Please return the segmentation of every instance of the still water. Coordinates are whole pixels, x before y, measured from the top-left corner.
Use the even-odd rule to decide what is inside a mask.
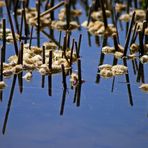
[[[7,86],[3,93],[3,99],[0,103],[0,147],[3,148],[19,148],[17,147],[26,148],[39,148],[44,147],[57,148],[62,147],[69,148],[67,147],[76,148],[126,148],[147,148],[148,144],[148,95],[140,90],[139,87],[141,83],[136,82],[137,75],[134,75],[131,61],[127,61],[129,71],[130,85],[132,96],[132,98],[129,97],[128,89],[129,83],[126,82],[125,75],[115,78],[115,82],[113,92],[112,91],[112,85],[113,79],[106,79],[100,78],[99,83],[96,83],[96,79],[101,52],[101,46],[97,46],[95,42],[95,38],[91,35],[91,46],[88,45],[88,34],[86,30],[82,28],[80,31],[74,31],[71,35],[77,39],[81,32],[83,36],[81,46],[82,76],[85,81],[81,86],[80,91],[80,100],[75,102],[74,95],[75,97],[75,89],[71,89],[68,75],[67,78],[68,89],[64,92],[62,84],[62,77],[61,73],[52,76],[52,96],[48,96],[48,76],[45,77],[45,84],[44,88],[41,88],[42,81],[42,77],[38,72],[33,72],[33,79],[29,82],[23,81],[23,91],[21,94],[19,88],[18,79],[16,76],[6,80]],[[112,63],[113,57],[106,55],[103,63]],[[144,64],[145,76],[145,82],[148,82],[148,66]],[[125,32],[121,32],[121,44],[124,45],[125,39]],[[8,48],[13,48],[13,45],[8,45],[7,49],[9,52],[6,54],[14,54],[12,50]],[[12,83],[15,84],[14,91],[12,98],[9,97],[12,90]],[[83,13],[79,20],[82,22],[86,19],[85,13]],[[48,39],[41,35],[41,40],[42,42]],[[59,32],[55,31],[55,36],[59,36]],[[72,69],[77,70],[75,63]],[[100,43],[102,46],[103,39],[100,39]],[[109,40],[109,45],[113,44],[111,40]],[[36,45],[36,40],[32,42]],[[65,98],[63,98],[63,93],[65,94]],[[77,6],[79,9],[80,5]]]

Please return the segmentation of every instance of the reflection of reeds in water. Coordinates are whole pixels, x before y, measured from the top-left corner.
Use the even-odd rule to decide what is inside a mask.
[[[101,52],[100,58],[98,59],[100,59],[99,62],[98,67],[104,63],[104,57],[105,57],[104,53]],[[96,79],[96,83],[99,83],[100,81],[100,76],[99,71],[100,73],[99,67],[97,72]],[[107,43],[107,37],[104,36],[102,47],[106,45]]]
[[[62,99],[60,111],[60,115],[63,115],[64,111],[65,102],[66,98],[66,89],[64,87],[63,92]]]
[[[37,44],[39,48],[40,46],[40,10],[41,0],[37,0],[39,1],[36,1],[36,7],[38,11],[37,16]]]
[[[16,55],[18,55],[18,48],[16,40],[14,28],[12,20],[10,11],[8,6],[8,2],[9,1],[5,0],[7,11],[10,24],[12,32],[13,39],[14,43],[15,51]]]
[[[6,130],[7,124],[8,119],[11,106],[14,92],[16,81],[17,75],[14,75],[12,83],[12,85],[9,98],[6,112],[3,125],[2,132],[4,135]]]
[[[52,96],[52,75],[49,75],[48,78],[48,92],[49,96]],[[52,71],[52,51],[53,50],[49,51],[49,70]]]

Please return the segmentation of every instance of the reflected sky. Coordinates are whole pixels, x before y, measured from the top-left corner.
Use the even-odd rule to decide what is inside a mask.
[[[64,92],[62,82],[62,78],[61,74],[52,75],[52,96],[49,96],[48,83],[48,77],[45,77],[45,84],[44,88],[41,88],[42,82],[42,77],[37,73],[33,71],[33,79],[29,82],[23,81],[23,94],[19,90],[18,80],[16,77],[16,84],[14,90],[5,133],[4,136],[2,132],[5,117],[7,110],[8,104],[13,78],[6,80],[8,86],[3,92],[3,99],[0,103],[0,148],[7,148],[9,147],[14,148],[20,147],[23,148],[33,148],[48,147],[52,148],[65,147],[69,147],[73,148],[77,147],[94,148],[132,148],[130,147],[139,148],[139,147],[146,148],[148,145],[147,136],[148,138],[148,105],[147,94],[140,91],[138,87],[141,83],[136,82],[137,75],[134,75],[132,67],[131,61],[127,61],[129,69],[129,76],[133,102],[133,106],[130,105],[130,101],[128,95],[127,85],[125,75],[115,78],[114,92],[111,92],[113,79],[108,79],[108,80],[101,78],[99,83],[96,83],[96,76],[98,68],[99,58],[101,54],[101,48],[96,45],[94,36],[91,36],[91,48],[88,44],[88,32],[83,28],[79,33],[83,34],[80,54],[82,63],[82,76],[85,81],[81,86],[80,102],[80,106],[73,102],[74,101],[75,89],[70,89],[69,75],[67,78],[68,89]],[[112,63],[113,57],[109,56],[105,56],[104,63]],[[144,65],[145,73],[145,82],[148,81],[147,75],[148,69],[147,65]],[[78,34],[75,30],[72,36],[78,39]],[[123,37],[120,42],[124,44],[125,33],[123,33]],[[64,100],[64,109],[61,115],[61,107]],[[73,71],[77,70],[76,64],[73,65]],[[63,100],[63,93],[66,93],[66,97]],[[82,16],[82,21],[84,21],[86,17]],[[45,38],[41,38],[41,42],[46,40]],[[100,39],[101,44],[104,39]],[[112,44],[111,39],[108,43]],[[54,33],[60,35],[57,31]],[[33,41],[34,44],[37,41]],[[9,44],[8,47],[12,47]],[[123,61],[119,61],[120,64]]]

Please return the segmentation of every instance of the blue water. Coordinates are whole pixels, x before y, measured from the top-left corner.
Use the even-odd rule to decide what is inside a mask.
[[[78,148],[132,148],[148,148],[148,95],[139,89],[140,83],[136,83],[136,77],[133,73],[131,61],[127,61],[129,70],[130,83],[132,95],[133,106],[131,106],[128,94],[126,80],[124,75],[116,78],[115,83],[114,91],[111,93],[112,79],[100,79],[100,83],[96,83],[97,68],[99,62],[101,47],[97,47],[93,36],[91,37],[92,45],[93,46],[89,47],[87,37],[87,32],[84,28],[80,31],[76,31],[71,35],[78,39],[78,35],[82,32],[83,36],[81,47],[82,75],[85,82],[82,84],[81,89],[80,106],[73,102],[74,96],[74,90],[70,89],[69,75],[67,78],[68,90],[67,89],[63,115],[60,114],[63,90],[61,74],[53,75],[52,78],[53,83],[52,90],[52,96],[48,96],[48,81],[46,76],[45,88],[41,88],[41,76],[36,72],[34,72],[31,82],[24,82],[23,87],[23,94],[19,92],[18,80],[16,80],[16,84],[10,108],[5,134],[2,133],[3,126],[13,78],[6,80],[7,86],[3,93],[3,100],[0,104],[0,148],[39,148],[43,147],[44,148],[48,147],[53,148],[65,147]],[[145,82],[148,82],[148,66],[144,64],[145,72]],[[107,55],[105,58],[104,63],[112,63],[112,57]],[[121,43],[124,45],[125,34],[123,33],[121,39]],[[85,16],[83,14],[81,22],[85,20]],[[77,70],[76,65],[74,65],[74,70]],[[58,37],[58,32],[55,33]],[[46,40],[45,37],[42,41]],[[109,44],[112,44],[111,40]],[[36,41],[33,42],[35,45]]]

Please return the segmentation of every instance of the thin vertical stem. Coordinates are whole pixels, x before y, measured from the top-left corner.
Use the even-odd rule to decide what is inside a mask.
[[[61,65],[62,71],[62,80],[64,89],[67,89],[66,78],[64,65],[63,64]]]
[[[6,20],[4,18],[2,22],[3,26],[2,24],[3,28],[3,48],[2,52],[3,58],[3,62],[5,62],[5,56],[6,52],[5,54],[6,48]]]
[[[18,55],[18,48],[16,40],[14,28],[12,20],[11,15],[8,4],[8,0],[5,0],[6,7],[8,15],[11,28],[12,32],[13,39],[14,43],[15,51],[16,55]]]

